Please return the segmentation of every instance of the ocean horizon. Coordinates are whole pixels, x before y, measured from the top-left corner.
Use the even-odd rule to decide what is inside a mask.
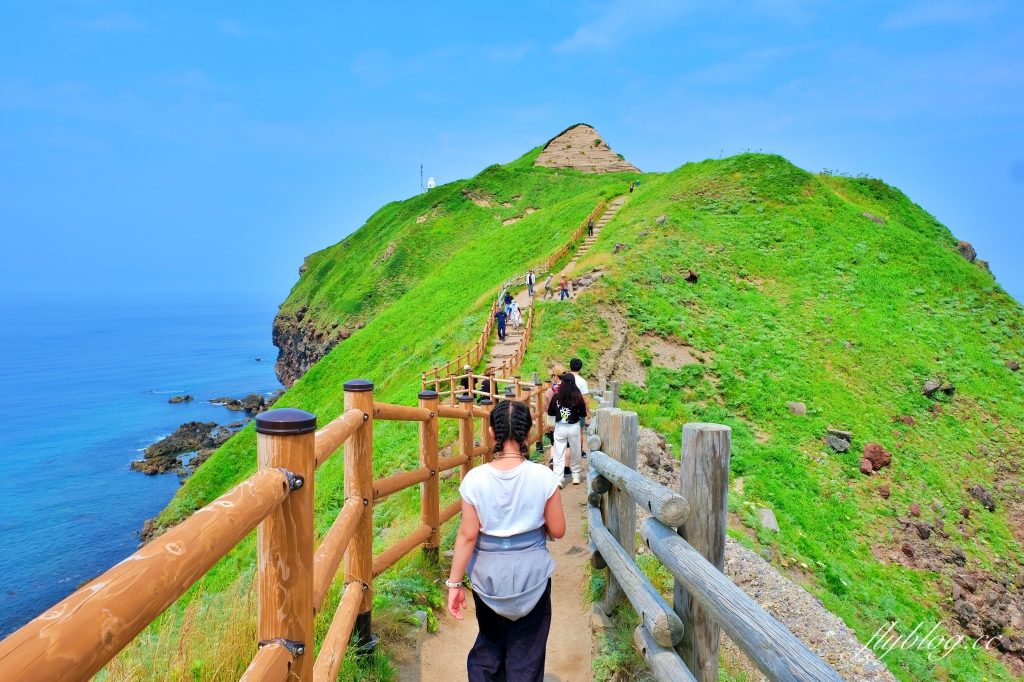
[[[149,476],[129,469],[131,461],[143,458],[143,450],[189,420],[230,424],[248,416],[208,401],[220,397],[242,398],[251,393],[270,395],[281,387],[273,370],[277,352],[270,339],[277,301],[265,296],[211,301],[174,300],[164,297],[123,299],[103,298],[0,300],[0,313],[7,322],[0,328],[0,377],[2,381],[0,455],[8,485],[0,505],[0,638],[7,635],[137,550],[142,523],[160,512],[179,488],[180,477],[174,473]],[[172,395],[193,395],[193,402],[169,404]]]

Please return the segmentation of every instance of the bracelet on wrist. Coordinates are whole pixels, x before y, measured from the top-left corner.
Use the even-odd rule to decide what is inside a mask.
[[[451,589],[458,588],[463,586],[463,581],[459,581],[454,583],[446,579],[444,584]]]

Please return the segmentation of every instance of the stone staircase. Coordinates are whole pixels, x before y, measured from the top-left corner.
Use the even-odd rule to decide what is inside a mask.
[[[568,275],[574,268],[576,264],[589,250],[596,241],[601,230],[614,216],[625,201],[627,197],[623,196],[614,200],[594,225],[594,234],[585,238],[585,239],[571,260],[563,270],[563,274]]]

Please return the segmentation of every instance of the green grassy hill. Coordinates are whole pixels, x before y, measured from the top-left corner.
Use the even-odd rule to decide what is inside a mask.
[[[625,317],[647,381],[623,388],[624,405],[640,413],[641,424],[661,430],[678,449],[683,422],[714,421],[734,427],[732,477],[743,479],[742,494],[734,487],[730,501],[733,535],[764,550],[776,566],[817,594],[865,640],[892,619],[905,635],[920,621],[926,633],[937,620],[964,637],[1008,635],[991,649],[1018,675],[1024,605],[1016,585],[1023,584],[1024,490],[1020,481],[1024,377],[1006,364],[1021,359],[1024,309],[996,285],[989,271],[960,257],[952,233],[899,191],[876,179],[810,175],[777,156],[744,154],[730,159],[688,164],[669,174],[645,175],[641,190],[633,194],[580,266],[601,265],[607,272],[574,306],[541,305],[526,371],[542,367],[551,358],[579,355],[592,367],[611,343],[602,305],[610,305]],[[900,679],[1006,680],[1008,672],[990,655],[963,647],[939,662],[928,660],[927,651],[895,651],[884,658]],[[667,370],[641,348],[651,335],[688,344],[705,362]],[[867,477],[857,462],[870,441],[893,452],[892,466]],[[823,443],[828,426],[854,432],[850,452],[838,454]],[[955,575],[967,573],[977,584],[974,592],[960,590],[971,611],[953,605]],[[932,378],[955,383],[955,395],[923,396],[922,384]],[[782,529],[779,535],[762,528],[754,510],[772,508]],[[994,494],[995,510],[990,512],[970,491],[977,484]],[[897,518],[932,525],[927,538]],[[805,402],[806,417],[790,414],[789,401]],[[683,280],[690,268],[701,275],[695,285]]]
[[[1005,363],[1020,357],[1024,310],[996,285],[990,273],[960,257],[950,231],[899,192],[878,180],[810,175],[777,156],[749,155],[691,164],[667,174],[647,174],[576,272],[600,265],[605,273],[575,304],[541,303],[525,372],[577,354],[592,368],[612,342],[606,317],[611,306],[625,319],[645,377],[623,388],[623,401],[678,446],[681,425],[688,421],[717,421],[734,427],[733,478],[743,478],[743,492],[731,495],[732,532],[815,593],[866,640],[888,618],[906,625],[941,620],[955,633],[979,627],[1007,634],[1005,664],[1018,665],[1013,649],[1024,626],[1015,581],[1024,552],[1018,540],[1024,489],[1018,487],[1024,383]],[[633,175],[594,175],[532,167],[540,147],[516,161],[383,208],[345,242],[316,253],[281,309],[281,316],[301,315],[326,333],[336,325],[359,329],[310,369],[277,404],[315,411],[322,425],[342,411],[344,380],[361,376],[376,382],[378,399],[413,405],[422,370],[465,351],[478,334],[492,296],[505,278],[543,260],[558,247],[601,198],[621,195]],[[188,619],[249,585],[255,561],[252,541],[238,548],[119,660],[145,660],[156,676],[185,646]],[[159,518],[166,525],[183,518],[255,470],[255,435],[250,427],[229,441],[194,474]],[[375,582],[379,628],[409,617],[415,603],[439,605],[433,572],[412,557]],[[884,659],[901,679],[1006,679],[994,655],[964,648],[937,662],[920,651],[893,652]],[[375,470],[380,476],[417,463],[415,426],[387,423],[375,429]],[[342,505],[342,462],[336,457],[317,476],[317,528],[323,534]],[[397,540],[418,522],[415,491],[392,496],[375,509],[375,522]],[[231,655],[245,668],[255,639],[241,637],[226,651],[189,655],[198,679],[237,679],[239,669],[212,673],[213,661]],[[667,370],[641,346],[653,336],[692,348],[705,362]],[[892,451],[892,466],[870,476],[861,475],[857,459],[868,441]],[[966,598],[972,617],[960,619],[951,598],[955,575],[966,573],[978,584]],[[346,678],[390,679],[387,662],[378,658],[345,671]],[[849,453],[835,453],[822,443],[828,426],[854,432]],[[955,395],[926,398],[919,389],[931,377],[955,383]],[[759,527],[755,507],[773,508],[782,530],[778,535]],[[995,495],[995,510],[989,512],[969,491],[977,483]],[[897,518],[933,523],[928,541]],[[251,616],[251,603],[221,627],[227,633]],[[787,401],[805,402],[807,416],[791,416]],[[455,497],[453,481],[442,488],[442,503]],[[690,268],[701,274],[696,285],[683,280]],[[910,504],[920,504],[921,517],[911,517]],[[318,619],[321,636],[330,621]]]

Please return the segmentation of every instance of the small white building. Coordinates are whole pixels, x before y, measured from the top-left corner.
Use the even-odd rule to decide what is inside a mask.
[[[426,186],[427,190],[434,188],[436,185],[435,180],[433,177],[429,177],[431,178],[428,178]]]

